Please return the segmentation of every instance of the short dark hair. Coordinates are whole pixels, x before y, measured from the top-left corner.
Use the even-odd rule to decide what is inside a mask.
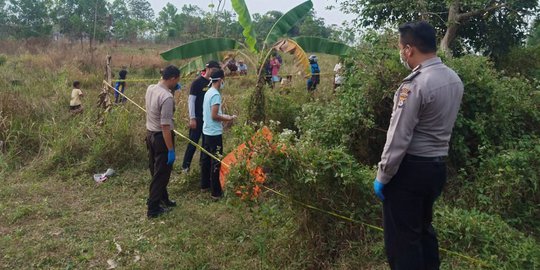
[[[221,68],[220,64],[216,61],[215,60],[211,60],[204,66],[207,68]]]
[[[409,22],[404,24],[399,27],[399,31],[402,45],[409,45],[414,46],[418,48],[420,52],[425,53],[431,53],[437,51],[436,38],[436,31],[432,25],[425,21],[420,21],[418,22]]]
[[[74,81],[73,84],[74,89],[75,88],[79,88],[80,84],[80,82],[78,81]]]
[[[162,77],[164,80],[168,80],[172,78],[178,78],[180,75],[180,71],[177,67],[173,65],[168,65],[170,66],[165,67],[162,72]]]
[[[213,68],[210,73],[210,77],[213,82],[219,80],[217,79],[221,79],[225,77],[224,72],[222,69]]]
[[[126,76],[128,72],[126,71],[128,70],[122,69],[119,73],[120,80],[121,79],[126,79]]]

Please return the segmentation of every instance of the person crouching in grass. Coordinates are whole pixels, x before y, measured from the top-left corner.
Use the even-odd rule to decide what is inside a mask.
[[[74,114],[75,114],[79,113],[83,111],[82,105],[81,98],[84,94],[80,89],[80,82],[78,81],[74,81],[73,84],[73,89],[71,93],[70,108],[70,112]]]
[[[203,148],[214,156],[223,155],[223,144],[222,140],[223,128],[223,122],[228,121],[232,121],[238,117],[235,115],[227,115],[222,113],[222,99],[220,91],[225,86],[224,77],[224,72],[220,69],[212,69],[210,74],[210,89],[205,93],[203,103]],[[221,163],[202,151],[201,156],[201,187],[204,191],[210,188],[212,199],[217,200],[224,196],[219,177]]]

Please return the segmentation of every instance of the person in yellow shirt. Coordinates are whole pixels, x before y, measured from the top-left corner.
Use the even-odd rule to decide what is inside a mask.
[[[80,89],[80,82],[78,81],[74,81],[73,84],[73,89],[71,93],[70,108],[70,112],[73,113],[79,113],[83,111],[82,105],[81,98],[84,94]]]

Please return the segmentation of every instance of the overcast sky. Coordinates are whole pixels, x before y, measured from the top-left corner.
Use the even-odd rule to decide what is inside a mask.
[[[285,12],[305,1],[306,0],[245,0],[251,15],[254,13],[259,13],[263,14],[271,10],[277,10],[283,12]],[[340,25],[345,20],[351,20],[353,16],[344,14],[337,9],[331,10],[326,10],[326,6],[335,5],[335,0],[312,0],[317,16],[324,18],[327,25],[332,24]],[[186,4],[198,5],[203,10],[209,11],[208,4],[213,3],[217,8],[218,0],[148,0],[151,4],[156,14],[169,2],[174,5],[179,9]],[[224,0],[226,5],[225,9],[233,11],[230,0]]]

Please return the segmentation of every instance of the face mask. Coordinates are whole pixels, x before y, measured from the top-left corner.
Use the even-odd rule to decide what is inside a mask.
[[[402,53],[401,54],[402,50],[399,51],[400,58],[400,62],[406,69],[411,70],[412,70],[412,69],[408,63],[404,58],[405,58],[403,54]]]
[[[225,84],[225,82],[223,81],[221,81],[220,90],[224,88]]]

